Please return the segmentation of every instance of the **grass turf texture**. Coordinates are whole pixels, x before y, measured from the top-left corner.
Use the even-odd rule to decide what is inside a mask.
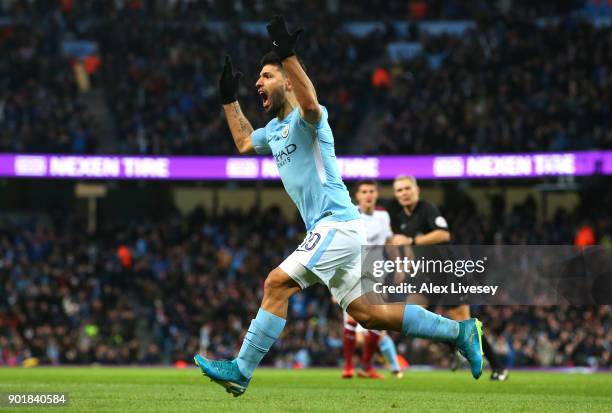
[[[501,383],[488,381],[488,370],[479,381],[473,380],[468,371],[450,372],[408,371],[403,379],[370,380],[362,379],[340,380],[340,370],[317,369],[300,371],[263,369],[258,370],[246,393],[241,398],[234,398],[221,387],[201,375],[199,369],[139,368],[60,368],[0,369],[0,392],[68,392],[69,406],[49,408],[38,407],[0,408],[0,412],[12,410],[17,412],[66,411],[101,412],[256,412],[262,413],[281,412],[397,412],[401,411],[430,412],[480,411],[495,412],[612,412],[612,374],[573,374],[512,372],[509,381]]]

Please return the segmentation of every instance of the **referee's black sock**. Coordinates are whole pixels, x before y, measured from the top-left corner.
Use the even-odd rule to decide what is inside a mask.
[[[484,355],[489,362],[490,366],[493,371],[497,370],[502,367],[497,355],[490,344],[486,336],[482,335],[482,346]]]

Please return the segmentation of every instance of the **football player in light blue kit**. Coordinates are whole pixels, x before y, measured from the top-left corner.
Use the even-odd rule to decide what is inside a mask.
[[[327,110],[318,103],[314,87],[294,53],[295,44],[302,29],[289,34],[283,16],[276,16],[267,27],[274,51],[265,55],[262,61],[262,69],[255,86],[262,99],[264,110],[275,117],[263,128],[254,130],[242,112],[236,97],[241,73],[234,73],[228,56],[220,81],[220,90],[223,106],[234,141],[240,153],[270,154],[274,157],[285,189],[298,208],[308,231],[306,238],[288,258],[268,274],[264,286],[264,297],[259,311],[249,326],[237,358],[230,360],[209,360],[197,354],[194,359],[204,375],[226,388],[227,392],[239,397],[245,392],[255,369],[281,333],[285,325],[289,298],[300,290],[316,283],[324,283],[343,309],[365,328],[400,331],[406,335],[454,343],[470,363],[473,377],[478,378],[482,373],[481,323],[475,319],[458,322],[440,316],[415,305],[391,305],[373,304],[362,295],[360,282],[361,262],[361,246],[366,244],[365,231],[359,215],[339,174],[334,151],[334,140],[327,118]]]

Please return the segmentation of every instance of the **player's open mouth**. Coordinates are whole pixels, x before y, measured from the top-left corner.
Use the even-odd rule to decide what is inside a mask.
[[[270,103],[268,97],[267,93],[263,90],[261,88],[258,92],[260,96],[262,99],[262,103],[264,108],[268,107]]]

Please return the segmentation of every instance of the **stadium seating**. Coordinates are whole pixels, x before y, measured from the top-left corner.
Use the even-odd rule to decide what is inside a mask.
[[[534,19],[572,8],[572,2],[538,2],[538,6],[519,1],[509,10],[484,8],[468,16],[459,2],[424,2],[427,18],[475,19],[477,25],[458,36],[442,32],[438,36],[416,24],[403,31],[381,20],[379,31],[348,30],[344,24],[375,17],[380,9],[399,17],[403,2],[386,2],[386,8],[367,7],[370,2],[342,3],[341,18],[331,13],[317,13],[317,1],[310,9],[313,18],[307,22],[308,34],[299,51],[316,85],[321,103],[328,107],[339,153],[456,153],[577,150],[612,148],[612,129],[609,103],[611,90],[610,27],[578,19]],[[25,17],[37,23],[35,30],[30,26],[4,27],[0,47],[12,59],[3,62],[0,102],[0,151],[99,153],[102,138],[105,151],[150,154],[231,154],[235,151],[217,99],[216,84],[223,55],[228,52],[245,75],[240,97],[246,114],[256,128],[268,121],[254,90],[261,55],[268,49],[261,24],[205,24],[195,16],[224,17],[228,7],[211,8],[209,2],[173,2],[173,8],[152,9],[146,2],[127,2],[124,7],[72,5],[70,9],[28,9],[25,5],[4,11],[14,23]],[[60,40],[69,37],[97,42],[101,61],[93,88],[102,92],[110,115],[109,136],[95,136],[97,126],[77,89],[72,61],[62,55]],[[421,51],[408,60],[389,59],[388,45],[417,43]],[[266,1],[257,6],[243,5],[243,18],[261,19]],[[490,25],[488,17],[501,16],[506,18]],[[514,17],[529,14],[529,22]],[[381,75],[389,79],[381,84],[376,78]]]

